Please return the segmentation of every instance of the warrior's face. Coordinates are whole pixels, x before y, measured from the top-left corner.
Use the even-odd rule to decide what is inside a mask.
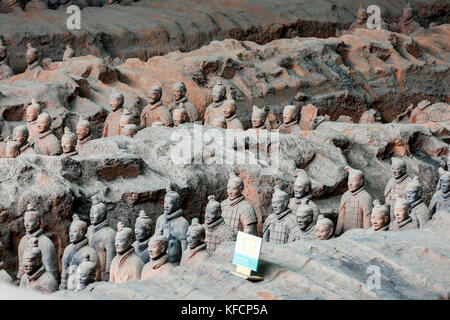
[[[74,151],[76,146],[76,142],[74,142],[71,138],[63,137],[61,140],[61,146],[64,153],[69,153]]]
[[[187,242],[190,249],[193,249],[197,247],[203,243],[203,239],[201,237],[197,232],[191,231],[187,233]]]
[[[225,91],[224,87],[220,87],[222,86],[218,87],[214,87],[212,91],[212,97],[214,102],[218,102],[222,100],[225,96]]]
[[[441,191],[445,194],[449,192],[450,190],[450,179],[449,175],[446,176],[441,178]]]
[[[96,206],[92,206],[90,212],[90,220],[92,225],[97,225],[105,220],[106,216],[106,210],[102,209],[103,208]]]
[[[233,104],[229,103],[227,103],[224,107],[224,115],[227,119],[228,118],[232,117],[235,113],[236,110]]]
[[[41,265],[41,260],[39,257],[35,257],[33,258],[24,258],[23,263],[24,270],[28,275],[32,275],[34,272],[38,270]]]
[[[71,243],[77,243],[79,242],[85,237],[86,231],[85,229],[77,225],[73,224],[70,226],[69,233],[69,238]]]
[[[90,130],[88,126],[80,124],[77,124],[76,129],[76,134],[78,139],[81,140],[88,136],[90,132]]]
[[[264,125],[265,119],[265,117],[261,114],[256,113],[252,113],[252,117],[251,119],[253,128],[258,128]]]
[[[237,198],[241,195],[242,191],[240,187],[238,185],[234,184],[228,184],[227,189],[228,196],[230,200],[233,200]]]
[[[87,285],[93,282],[95,274],[93,275],[89,274],[85,272],[78,271],[76,275],[75,281],[76,285],[76,290],[82,290],[87,287]]]
[[[417,188],[408,188],[405,190],[405,194],[406,198],[410,204],[420,199],[421,197],[421,191]]]
[[[297,224],[298,224],[301,230],[306,230],[312,222],[313,220],[313,214],[304,211],[298,210],[296,216]]]
[[[162,93],[158,88],[151,88],[148,94],[149,101],[152,105],[153,104],[159,101],[161,97]]]
[[[377,231],[378,230],[385,226],[387,223],[389,218],[387,215],[373,214],[371,216],[371,222],[373,230]]]
[[[5,157],[8,158],[15,158],[19,156],[20,154],[20,148],[17,147],[19,146],[9,146],[7,145],[5,149]]]
[[[221,215],[221,211],[220,208],[215,207],[209,208],[207,207],[205,211],[205,223],[207,224],[211,224],[218,220],[219,219]]]
[[[272,205],[273,213],[278,214],[282,213],[283,212],[287,209],[289,201],[289,199],[281,199],[273,198],[272,201]]]
[[[48,130],[49,126],[50,126],[50,122],[45,118],[38,118],[36,125],[37,128],[39,133],[42,133]]]
[[[361,10],[359,12],[358,10],[357,19],[358,23],[360,24],[364,23],[367,19],[367,13],[365,11]]]
[[[403,12],[403,20],[406,21],[407,21],[413,17],[413,12],[412,8],[405,8]]]
[[[301,183],[297,184],[294,184],[294,197],[298,199],[300,199],[309,194],[310,188],[306,183]]]
[[[352,192],[353,192],[359,189],[363,184],[363,179],[357,176],[352,176],[354,177],[350,177],[348,181],[348,189]]]
[[[28,138],[24,132],[19,130],[15,130],[13,133],[13,140],[14,140],[21,145],[21,146],[25,144]]]
[[[167,244],[163,243],[165,242],[154,240],[156,241],[150,241],[150,243],[148,245],[148,249],[150,257],[152,260],[156,259],[162,255],[166,250],[167,248]]]
[[[295,113],[292,109],[288,108],[285,108],[283,111],[283,121],[285,124],[289,123],[295,119]]]
[[[113,111],[115,111],[120,108],[123,104],[123,99],[115,97],[111,97],[110,100],[110,106]]]
[[[173,115],[173,119],[175,126],[177,126],[181,124],[186,122],[186,114],[182,111],[178,110],[180,109],[175,109]]]
[[[177,198],[174,197],[169,195],[166,195],[164,199],[164,213],[166,214],[170,214],[178,210],[179,209],[178,202]]]
[[[183,98],[185,94],[184,90],[181,87],[177,86],[178,87],[174,87],[172,91],[174,99],[177,100],[179,100]]]
[[[397,222],[397,223],[401,223],[403,221],[408,218],[409,214],[409,212],[408,208],[404,207],[396,207],[394,211],[395,218]]]
[[[397,179],[401,177],[406,172],[406,168],[403,166],[395,163],[391,165],[391,170],[395,179]]]
[[[37,60],[37,53],[33,51],[30,51],[26,53],[26,60],[27,64],[31,64]]]
[[[323,226],[317,225],[315,229],[315,233],[316,237],[320,240],[327,240],[331,237],[334,229],[328,226]]]
[[[136,220],[135,227],[135,235],[137,240],[141,242],[147,239],[151,236],[151,228],[148,228],[138,220]]]
[[[126,235],[122,234],[120,232],[116,234],[115,243],[116,252],[119,254],[121,254],[127,251],[131,246],[130,239],[128,239]]]
[[[37,230],[40,226],[41,222],[39,217],[36,214],[32,213],[26,212],[24,216],[24,223],[25,229],[27,233],[32,233]]]

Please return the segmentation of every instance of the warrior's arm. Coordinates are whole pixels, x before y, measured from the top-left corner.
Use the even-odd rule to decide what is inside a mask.
[[[116,254],[116,252],[114,239],[113,237],[105,244],[106,256],[106,261],[105,274],[107,278],[109,278],[111,263]]]

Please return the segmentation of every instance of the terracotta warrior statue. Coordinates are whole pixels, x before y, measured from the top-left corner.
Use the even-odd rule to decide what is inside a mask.
[[[179,262],[181,258],[181,253],[183,251],[187,249],[187,231],[190,223],[183,217],[183,210],[179,207],[181,200],[180,194],[172,190],[172,186],[168,186],[164,200],[164,213],[158,217],[156,223],[155,234],[160,234],[162,232],[168,239],[168,241],[172,240],[176,240],[180,243],[181,252],[178,252],[174,251],[175,256],[170,257],[172,262]]]
[[[33,47],[32,47],[31,43],[28,43],[27,46],[26,56],[27,68],[25,72],[27,73],[31,73],[34,75],[38,75],[36,74],[43,70],[41,66],[39,64],[39,54],[37,49]]]
[[[123,112],[119,120],[120,134],[123,135],[123,127],[126,125],[130,124],[134,124],[135,120],[133,115],[128,109],[124,108],[123,111]]]
[[[440,181],[440,189],[436,190],[436,191],[431,200],[429,207],[431,216],[435,214],[436,212],[441,210],[450,208],[450,172],[443,169],[439,167]]]
[[[316,239],[315,233],[314,210],[309,206],[307,200],[306,202],[297,207],[296,214],[296,219],[298,227],[295,232],[292,233],[289,239],[289,242],[306,240],[307,241]]]
[[[24,0],[9,0],[7,1],[10,8],[9,9],[8,13],[12,12],[16,13],[20,13],[24,11],[23,10],[25,6]]]
[[[411,212],[410,214],[412,218],[418,220],[420,228],[423,228],[427,221],[431,219],[430,211],[424,202],[422,198],[423,189],[422,185],[419,181],[419,177],[416,176],[412,181],[407,184],[405,191],[405,195],[410,205]]]
[[[6,141],[5,154],[5,158],[15,158],[19,156],[20,154],[20,147],[19,143],[13,140],[8,139],[7,143]]]
[[[89,255],[84,255],[80,264],[77,270],[76,276],[75,279],[75,290],[79,291],[85,289],[89,284],[94,282],[95,281],[96,271],[96,265],[89,260]]]
[[[27,128],[29,133],[28,141],[30,142],[34,141],[34,137],[36,136],[38,132],[37,125],[37,119],[39,115],[41,112],[41,108],[39,104],[35,98],[33,98],[27,108],[26,111]]]
[[[20,287],[22,288],[35,290],[45,294],[45,293],[49,294],[58,290],[58,286],[57,281],[50,272],[46,271],[45,266],[42,261],[42,252],[38,245],[39,240],[36,238],[29,238],[27,247],[22,256],[23,268],[25,272],[22,276],[20,282]]]
[[[150,87],[148,95],[149,103],[144,107],[141,113],[141,126],[146,127],[151,127],[153,122],[158,121],[163,122],[166,127],[173,127],[173,123],[172,116],[168,109],[163,105],[161,100],[162,94],[162,88],[157,85]]]
[[[112,111],[107,117],[105,121],[102,136],[103,138],[118,135],[120,134],[120,118],[122,114],[124,101],[124,97],[122,93],[116,91],[111,94],[109,103]]]
[[[74,53],[75,53],[70,44],[67,44],[66,47],[65,51],[63,55],[63,59],[61,60],[65,61],[73,57],[74,57]]]
[[[280,186],[275,186],[274,192],[272,198],[272,208],[273,212],[267,218],[263,225],[262,231],[263,235],[263,241],[278,244],[282,244],[287,243],[290,237],[297,231],[298,227],[295,216],[292,213],[288,206],[289,202],[289,195],[278,187]]]
[[[41,113],[37,119],[37,133],[34,139],[34,149],[38,154],[42,154],[50,156],[61,155],[62,151],[61,145],[57,137],[53,134],[53,130],[50,128],[52,121],[51,116],[47,113]]]
[[[8,284],[13,285],[14,283],[13,279],[4,269],[4,262],[0,260],[0,283],[3,284]],[[2,244],[0,241],[0,253],[2,250]]]
[[[357,12],[357,19],[350,25],[349,30],[349,31],[353,31],[358,28],[364,29],[368,29],[367,26],[367,13],[365,8],[361,4]]]
[[[215,118],[214,118],[210,124],[210,126],[219,128],[226,129],[226,120],[224,116],[219,117]]]
[[[212,255],[220,243],[227,241],[236,241],[236,235],[232,228],[226,224],[221,214],[221,204],[216,200],[214,195],[210,195],[208,198],[208,203],[205,210],[205,221],[204,225],[205,229],[205,235],[206,251],[211,255]]]
[[[391,231],[401,231],[411,229],[419,229],[419,222],[410,215],[411,212],[409,203],[406,199],[399,196],[396,200],[394,211],[394,220],[390,222],[389,229]]]
[[[182,103],[180,103],[180,107],[177,107],[173,110],[172,115],[173,113],[173,118],[174,124],[176,127],[184,123],[187,123],[188,121],[188,116],[187,112]]]
[[[370,215],[371,213],[373,203],[372,196],[365,190],[364,181],[364,174],[362,171],[354,169],[346,165],[345,170],[349,172],[348,181],[348,191],[343,195],[341,199],[338,218],[335,233],[336,235],[340,235],[346,231],[355,228],[362,228],[367,229],[371,227]]]
[[[187,122],[194,122],[200,120],[199,115],[197,110],[195,106],[187,100],[186,93],[187,90],[185,84],[180,81],[174,84],[172,88],[172,92],[173,94],[174,100],[167,108],[174,118],[175,116],[174,111],[179,107],[181,103],[186,111],[187,115]]]
[[[396,197],[404,195],[407,184],[411,182],[411,178],[407,175],[406,168],[406,162],[403,160],[398,158],[392,157],[391,160],[391,169],[393,176],[389,181],[386,186],[384,194],[385,196],[385,204],[390,206],[390,221],[394,221],[394,213],[395,201]]]
[[[408,34],[408,35],[413,33],[423,28],[421,26],[416,20],[414,10],[412,7],[410,2],[408,2],[403,11],[403,14],[400,20],[397,25],[392,27],[391,30],[397,32]]]
[[[111,262],[116,254],[115,242],[116,232],[108,225],[107,216],[107,209],[105,204],[99,201],[98,197],[94,196],[91,198],[92,204],[90,212],[90,220],[91,224],[87,231],[87,237],[89,242],[89,246],[95,249],[100,261],[101,276],[101,280],[105,281],[109,280]]]
[[[191,264],[197,262],[206,260],[209,256],[206,250],[205,235],[205,230],[204,226],[200,224],[198,218],[193,218],[190,226],[188,229],[187,236],[188,248],[183,252],[182,257],[180,262],[180,266]]]
[[[316,204],[311,200],[312,196],[312,182],[303,169],[296,169],[296,179],[294,183],[294,197],[290,199],[289,206],[293,213],[297,213],[297,208],[302,204],[306,203],[313,209],[314,217],[313,223],[316,222],[320,212]]]
[[[135,225],[135,232],[136,240],[133,244],[135,251],[136,255],[140,257],[144,264],[149,262],[150,258],[148,250],[148,244],[153,231],[152,224],[153,224],[152,219],[148,216],[144,210],[139,211],[139,216],[136,220]]]
[[[219,118],[224,116],[224,103],[226,99],[226,88],[223,84],[219,78],[216,83],[212,90],[212,95],[213,101],[207,108],[204,115],[204,125],[211,126],[214,119]]]
[[[371,215],[371,218],[372,230],[377,231],[388,231],[390,220],[390,215],[389,208],[385,205],[381,205],[379,199],[378,201],[377,199],[373,201],[373,207]]]
[[[14,73],[11,67],[7,65],[6,60],[7,50],[3,43],[3,42],[0,38],[0,80],[5,80],[9,78],[14,75]]]
[[[255,211],[252,205],[247,201],[242,193],[244,189],[244,183],[242,179],[233,172],[230,172],[229,179],[227,186],[227,190],[228,198],[221,202],[221,206],[222,216],[224,220],[232,229],[236,234],[240,231],[253,235],[257,235],[257,225],[258,219]]]
[[[237,111],[236,101],[232,99],[227,99],[223,104],[224,111],[224,115],[226,120],[226,127],[227,129],[238,130],[242,130],[244,129],[242,124],[240,120],[236,117],[236,109]]]
[[[302,132],[298,122],[298,111],[295,105],[289,105],[284,108],[283,113],[283,122],[284,123],[279,126],[279,131],[280,133],[291,134],[297,134]]]
[[[79,152],[85,147],[86,143],[87,143],[93,139],[92,135],[91,134],[91,124],[88,120],[81,117],[80,118],[76,125],[76,133],[77,139],[76,150]]]
[[[19,144],[20,148],[20,154],[35,154],[35,152],[30,143],[28,142],[29,134],[27,127],[24,125],[19,125],[13,129],[13,140],[17,142]]]
[[[81,220],[78,215],[74,214],[72,220],[69,231],[69,239],[71,243],[64,249],[62,260],[62,264],[61,283],[59,287],[60,290],[75,290],[76,286],[75,282],[77,270],[84,256],[88,255],[91,262],[95,264],[96,268],[96,274],[95,279],[96,281],[100,280],[100,260],[95,249],[90,246],[86,237],[87,227],[87,223]]]
[[[138,127],[134,124],[126,124],[128,125],[124,125],[122,129],[122,133],[124,136],[131,137],[131,138],[135,136],[138,130]]]
[[[40,11],[46,9],[47,9],[47,7],[46,3],[40,0],[32,0],[28,2],[25,7],[25,11]]]
[[[76,149],[77,140],[77,136],[73,133],[71,131],[68,127],[65,127],[64,134],[61,139],[61,145],[63,152],[63,156],[70,157],[76,156],[79,153]]]
[[[269,112],[269,107],[267,106],[263,107],[265,108],[260,108],[255,105],[254,104],[251,118],[252,124],[252,128],[247,130],[257,132],[264,130],[270,130],[270,123],[267,119],[267,116]]]
[[[149,242],[148,248],[149,252],[150,260],[142,269],[141,280],[146,279],[154,275],[163,274],[167,274],[171,272],[175,266],[169,262],[169,258],[167,253],[169,240],[166,236],[162,234],[162,230],[158,230],[161,232],[155,233],[151,238]]]
[[[334,224],[331,219],[326,218],[322,215],[319,215],[319,216],[316,223],[315,230],[315,234],[318,240],[328,240],[334,237],[333,232],[334,234]]]
[[[41,260],[47,272],[49,272],[57,281],[59,277],[58,270],[58,259],[56,249],[52,241],[45,235],[41,225],[41,214],[30,204],[29,204],[24,214],[24,224],[26,233],[19,243],[18,250],[18,256],[19,260],[18,271],[16,278],[20,280],[25,272],[22,258],[24,253],[30,244],[29,240],[33,238],[38,239],[38,244],[41,254]]]
[[[130,280],[138,280],[141,278],[141,274],[144,264],[140,258],[135,254],[133,245],[134,239],[134,234],[132,229],[124,226],[120,221],[117,226],[117,231],[115,239],[115,246],[117,254],[111,262],[110,277],[110,282],[119,283],[123,283]]]

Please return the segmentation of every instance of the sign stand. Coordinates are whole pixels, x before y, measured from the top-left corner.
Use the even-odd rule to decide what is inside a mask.
[[[232,263],[236,265],[236,271],[231,271],[232,274],[247,280],[252,281],[260,281],[265,278],[255,275],[255,272],[257,269],[262,240],[261,238],[247,234],[242,232],[238,232],[235,250]]]

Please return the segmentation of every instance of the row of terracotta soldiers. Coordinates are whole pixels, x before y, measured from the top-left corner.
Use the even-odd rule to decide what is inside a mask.
[[[439,171],[440,177],[438,186],[428,208],[422,197],[423,189],[418,177],[410,178],[406,171],[406,164],[404,160],[393,157],[391,167],[393,176],[389,181],[385,189],[385,204],[381,205],[379,200],[373,200],[372,196],[364,189],[364,172],[348,167],[344,168],[348,171],[348,191],[342,195],[334,236],[338,236],[349,230],[357,228],[370,229],[377,231],[399,231],[423,228],[436,212],[447,210],[450,214],[450,172],[440,167]],[[300,240],[313,240],[324,230],[321,220],[317,221],[318,210],[316,205],[307,198],[301,199],[302,190],[311,188],[311,181],[301,169],[294,186],[294,192],[295,198],[290,200],[288,194],[278,189],[275,190],[272,200],[273,213],[266,220],[263,227],[263,237],[266,242],[285,243]],[[333,234],[333,222],[327,221],[330,227],[326,234],[330,236]],[[447,161],[450,165],[450,154]],[[293,203],[297,204],[296,208]]]
[[[404,7],[402,15],[400,19],[397,24],[388,25],[381,16],[380,29],[387,30],[400,33],[411,34],[424,28],[421,25],[417,20],[416,13],[410,2],[407,2],[406,6]],[[349,30],[351,32],[358,28],[363,29],[369,29],[367,25],[367,21],[368,17],[367,11],[361,4],[357,12],[357,19],[350,25]],[[338,30],[337,34],[338,36],[342,33]],[[429,27],[435,26],[433,22]]]
[[[46,9],[61,10],[65,11],[69,6],[74,5],[78,6],[81,9],[88,7],[100,7],[108,5],[110,6],[121,5],[130,5],[139,0],[7,0],[9,1],[3,0],[0,3],[0,13],[22,12],[23,11],[27,12],[32,11],[38,11]]]

